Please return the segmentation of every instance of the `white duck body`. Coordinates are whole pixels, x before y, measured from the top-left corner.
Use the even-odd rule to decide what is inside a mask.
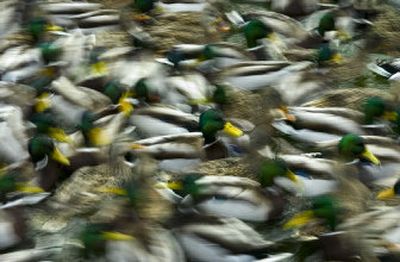
[[[256,231],[238,219],[232,218],[224,218],[200,217],[197,219],[193,219],[182,225],[178,225],[173,231],[176,237],[190,259],[196,261],[217,261],[221,262],[242,261],[240,262],[255,261],[255,257],[247,253],[253,251],[267,249],[273,243],[263,239]]]
[[[281,212],[283,201],[279,201],[279,193],[272,191],[263,192],[259,183],[248,178],[229,176],[204,176],[195,182],[199,187],[199,203],[191,195],[187,196],[182,200],[180,209],[182,212],[197,211],[207,215],[213,215],[221,217],[234,217],[248,221],[268,221]]]
[[[0,153],[1,157],[1,162],[8,164],[14,164],[12,163],[22,162],[29,158],[26,145],[28,140],[26,133],[22,110],[17,107],[9,105],[2,105],[0,112],[0,127],[1,131],[0,133],[2,137],[0,140],[2,144]]]

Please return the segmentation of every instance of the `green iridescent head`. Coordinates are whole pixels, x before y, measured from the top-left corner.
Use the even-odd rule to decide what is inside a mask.
[[[51,62],[54,62],[58,60],[62,53],[62,49],[52,43],[44,43],[40,45],[41,53],[43,61],[47,64]]]
[[[203,176],[200,175],[195,173],[192,174],[185,175],[182,179],[181,179],[177,181],[172,181],[168,182],[168,186],[171,190],[172,189],[182,196],[189,195],[190,195],[195,198],[200,192],[201,188],[201,187],[196,181]]]
[[[111,81],[107,83],[104,88],[103,93],[110,98],[113,104],[118,104],[120,99],[125,92],[126,92],[119,82],[115,81]]]
[[[247,42],[247,46],[250,48],[256,47],[258,44],[258,40],[267,37],[272,33],[273,33],[272,29],[259,20],[251,20],[251,21],[247,23],[244,27],[243,31]]]
[[[155,0],[134,0],[134,4],[133,4],[135,9],[143,13],[151,11],[153,9],[154,9],[155,4]]]
[[[38,134],[29,140],[28,145],[28,151],[30,155],[32,162],[36,164],[46,158],[51,159],[63,165],[69,165],[70,163],[67,157],[64,156],[55,145],[53,140],[49,136]]]
[[[337,50],[332,49],[329,42],[323,42],[320,46],[318,50],[317,49],[316,59],[319,64],[330,63],[328,62],[339,64],[342,62],[342,57],[338,52]]]
[[[365,160],[377,165],[381,163],[380,162],[366,147],[364,141],[364,139],[358,135],[354,134],[348,134],[344,136],[343,136],[341,140],[339,141],[338,148],[340,156],[346,160],[347,161],[351,161],[355,159]]]
[[[379,97],[371,97],[366,100],[363,106],[363,109],[365,117],[365,123],[368,124],[372,124],[375,119],[381,117],[385,112],[386,105],[383,99]]]
[[[223,115],[221,111],[214,109],[209,109],[201,114],[199,120],[199,128],[203,135],[206,144],[214,142],[219,131],[223,131],[227,134],[233,137],[240,137],[243,133],[242,131],[225,120]]]
[[[223,105],[228,103],[228,96],[226,90],[226,88],[222,85],[216,85],[216,87],[213,93],[212,97],[212,101],[220,105]]]
[[[0,201],[4,201],[6,199],[6,195],[17,190],[17,183],[16,174],[12,173],[3,173],[5,174],[0,174]]]
[[[107,229],[107,225],[101,224],[88,224],[82,231],[79,236],[79,238],[82,243],[84,247],[84,255],[87,257],[91,255],[95,255],[96,256],[104,254],[105,250],[106,239],[105,238],[103,232]]]
[[[261,167],[258,175],[258,179],[262,187],[266,187],[271,186],[274,184],[274,179],[277,177],[286,177],[290,179],[296,183],[297,179],[293,172],[291,172],[286,163],[283,159],[271,159],[273,160],[269,160],[262,162]]]
[[[27,29],[28,33],[30,33],[35,42],[42,38],[46,30],[47,21],[44,18],[40,17],[39,17],[34,19],[28,24]]]
[[[329,12],[328,13],[321,17],[317,30],[319,34],[323,37],[325,34],[325,32],[336,30],[335,22],[335,18],[333,14],[334,13]]]
[[[331,231],[335,231],[337,224],[338,226],[338,221],[340,213],[340,209],[337,200],[333,196],[328,195],[324,196],[320,196],[313,199],[311,209],[298,213],[287,222],[285,223],[284,228],[291,228],[300,227],[305,225],[316,220],[321,221],[327,226],[328,226]]]

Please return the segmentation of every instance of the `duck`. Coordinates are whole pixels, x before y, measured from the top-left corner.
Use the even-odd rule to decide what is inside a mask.
[[[234,217],[245,221],[262,222],[271,221],[278,218],[282,213],[286,204],[282,196],[282,192],[275,190],[264,190],[259,183],[248,178],[229,176],[203,176],[197,179],[193,174],[184,178],[180,181],[168,183],[170,188],[188,194],[179,202],[178,209],[184,213],[195,213],[199,212],[205,215],[211,215],[221,217]]]
[[[356,241],[360,241],[360,238],[352,234],[348,230],[344,230],[341,226],[341,222],[343,219],[343,214],[344,210],[341,208],[337,198],[332,195],[325,195],[313,199],[309,210],[303,211],[297,214],[287,221],[283,226],[287,230],[300,227],[304,227],[313,223],[321,224],[325,226],[324,233],[318,233],[317,237],[312,240],[311,239],[313,248],[307,250],[306,253],[298,253],[302,258],[306,257],[317,251],[322,251],[322,257],[319,259],[332,260],[347,260],[356,257],[364,257],[365,255],[360,248],[361,242],[354,242]],[[334,253],[331,250],[332,243],[338,246]],[[305,241],[304,245],[308,245]]]
[[[180,143],[184,148],[194,146],[194,149],[186,151],[193,157],[202,159],[204,152],[206,159],[212,159],[224,157],[228,154],[227,148],[223,144],[225,143],[217,138],[217,134],[220,130],[234,138],[238,138],[243,135],[243,131],[238,128],[224,118],[223,114],[218,110],[210,109],[205,111],[200,115],[197,130],[201,132],[184,132],[161,136],[148,138],[144,140],[139,140],[135,142],[136,144],[145,146],[146,147],[136,150],[139,153],[149,153],[158,155],[157,158],[162,158],[162,155],[169,156],[168,159],[173,155],[182,155],[183,152],[176,147]],[[171,147],[168,142],[173,141],[176,143],[175,147]],[[189,123],[196,123],[191,116]],[[160,145],[167,142],[164,146]],[[161,152],[161,156],[157,154]],[[226,143],[231,143],[228,140]],[[185,152],[184,155],[188,155]]]
[[[220,261],[230,261],[233,259],[243,261],[257,261],[262,258],[266,259],[269,258],[274,259],[274,254],[270,249],[274,244],[274,242],[266,240],[256,231],[253,228],[237,218],[224,218],[194,214],[185,214],[183,215],[176,215],[169,224],[169,226],[177,240],[182,247],[188,259],[199,261],[209,261],[218,257]],[[292,257],[291,253],[279,254],[285,257]],[[222,234],[219,232],[229,232],[229,234]]]
[[[57,181],[62,176],[61,172],[57,172],[63,169],[59,166],[66,166],[70,165],[70,160],[60,151],[51,138],[45,135],[37,135],[29,139],[28,144],[28,150],[30,157],[31,161],[35,168],[38,172],[39,177],[38,184],[43,190],[48,191],[52,189]]]
[[[182,44],[174,46],[167,54],[167,59],[174,68],[180,68],[185,69],[196,68],[204,73],[208,73],[207,69],[220,70],[226,67],[233,65],[238,62],[245,60],[249,60],[251,56],[245,52],[238,46],[231,43],[223,42],[218,43],[204,45]]]

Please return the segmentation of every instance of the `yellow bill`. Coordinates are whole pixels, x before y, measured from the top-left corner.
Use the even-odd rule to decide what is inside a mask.
[[[31,185],[24,183],[18,183],[16,188],[17,190],[17,191],[25,193],[42,193],[45,191],[40,187],[39,187]]]
[[[131,112],[132,114],[134,108],[133,107],[132,103],[128,100],[129,94],[130,93],[126,93],[120,97],[118,104],[119,104],[119,108],[120,112],[122,112],[127,116],[131,115]]]
[[[64,165],[70,165],[70,162],[68,158],[62,154],[62,152],[56,147],[55,147],[51,155],[51,158]]]
[[[49,93],[44,93],[37,97],[36,103],[34,107],[35,107],[35,111],[39,113],[44,111],[49,108],[50,108],[51,104],[50,95]]]
[[[343,30],[338,30],[337,33],[337,38],[342,41],[347,41],[351,39],[352,38],[349,33]]]
[[[376,198],[380,200],[385,200],[395,197],[395,192],[393,188],[388,188],[390,189],[386,189],[379,192]]]
[[[291,172],[293,171],[288,170],[286,174],[286,177],[290,179],[292,181],[296,183],[300,182],[299,181],[299,180],[295,174],[296,173]]]
[[[68,135],[66,134],[65,133],[63,129],[59,128],[49,128],[49,136],[60,142],[71,143],[72,141]]]
[[[127,195],[127,194],[126,190],[122,189],[123,188],[113,187],[102,187],[97,190],[97,191],[103,193],[107,193],[123,196]]]
[[[344,60],[342,55],[338,53],[336,53],[331,57],[330,62],[334,64],[342,64]]]
[[[168,188],[174,190],[181,190],[183,189],[183,185],[182,182],[176,181],[170,181],[172,182],[168,182],[167,185]]]
[[[107,73],[108,71],[107,65],[104,61],[100,61],[91,65],[91,70],[93,74],[102,75]]]
[[[110,140],[103,130],[100,128],[96,127],[92,129],[89,132],[88,136],[91,143],[92,144],[95,146],[101,146],[108,145],[110,142]]]
[[[134,144],[136,143],[132,144],[131,144],[130,148],[133,150],[138,150],[147,148],[146,147],[146,146],[138,144]]]
[[[103,238],[107,240],[122,241],[129,241],[134,239],[134,237],[130,235],[124,234],[119,232],[111,231],[103,231],[102,234]]]
[[[267,37],[267,39],[274,43],[278,42],[279,40],[278,36],[274,33],[270,33]]]
[[[63,31],[63,27],[58,26],[53,24],[48,24],[45,29],[46,31],[51,32]]]
[[[383,115],[383,119],[387,120],[388,121],[396,121],[398,117],[398,116],[397,112],[393,111],[385,111]]]
[[[233,137],[239,137],[243,135],[243,131],[236,127],[232,124],[230,122],[226,122],[223,129],[223,132]]]
[[[367,149],[366,148],[362,154],[362,157],[367,160],[369,161],[375,165],[380,165],[381,163],[379,159],[370,151]]]
[[[205,98],[201,99],[189,99],[188,102],[190,105],[206,105],[210,103],[211,101],[209,99]]]
[[[312,210],[308,210],[297,214],[282,226],[284,227],[282,228],[287,229],[296,228],[305,225],[311,221],[315,219],[315,218],[314,214]]]

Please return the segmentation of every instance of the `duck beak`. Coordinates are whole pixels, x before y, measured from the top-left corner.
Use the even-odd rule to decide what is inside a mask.
[[[46,26],[45,30],[49,32],[56,32],[63,31],[63,28],[59,26],[51,24],[50,24],[46,25]]]
[[[37,101],[35,105],[35,111],[39,113],[44,111],[49,108],[50,108],[51,104],[50,96],[49,93],[42,93],[37,99]]]
[[[385,200],[395,197],[395,192],[393,188],[388,188],[390,189],[386,189],[379,192],[376,198],[379,200]]]
[[[152,19],[150,16],[143,14],[138,14],[134,16],[133,19],[134,21],[139,22],[146,22]]]
[[[55,147],[51,155],[52,159],[53,159],[62,164],[65,165],[69,166],[70,164],[70,162],[67,157],[63,155],[61,151],[56,147]]]
[[[45,192],[41,187],[33,186],[25,183],[21,183],[17,185],[17,191],[25,193],[41,193]]]
[[[176,181],[172,181],[167,183],[167,187],[172,190],[181,190],[183,189],[183,185],[182,182]]]
[[[286,119],[287,120],[291,122],[295,122],[296,121],[296,117],[292,114],[289,113],[289,110],[287,106],[280,106],[279,109],[283,114]]]
[[[135,150],[145,149],[146,147],[146,146],[138,144],[134,144],[136,143],[130,145],[130,149]]]
[[[121,96],[118,103],[120,112],[124,113],[126,116],[130,116],[134,109],[132,104],[128,99],[129,95],[130,94],[126,93],[125,94]]]
[[[365,149],[363,153],[361,155],[363,158],[369,161],[375,165],[380,165],[381,163],[379,159],[370,151],[367,149]]]
[[[312,210],[308,210],[297,214],[288,221],[283,226],[284,229],[288,229],[297,228],[307,224],[315,219],[314,213]]]
[[[120,241],[129,241],[134,239],[134,237],[129,235],[118,232],[112,231],[103,231],[102,234],[103,238],[107,240]]]
[[[331,63],[336,64],[342,64],[344,60],[342,55],[338,53],[335,53],[330,60]]]
[[[68,135],[66,134],[65,133],[63,129],[59,128],[50,128],[49,131],[49,136],[60,142],[71,143],[72,141]]]
[[[101,75],[106,74],[108,70],[107,68],[107,64],[103,61],[100,61],[91,65],[91,70],[93,74],[97,75]]]
[[[341,41],[347,41],[351,39],[351,37],[348,32],[347,32],[343,30],[338,30],[337,33],[337,38]]]
[[[92,144],[96,146],[103,146],[109,144],[109,139],[101,128],[96,127],[96,128],[91,129],[89,132],[89,139]]]
[[[273,32],[269,34],[268,35],[266,38],[273,43],[279,42],[278,41],[278,36]]]
[[[235,137],[239,137],[243,135],[243,131],[236,127],[232,124],[230,122],[226,122],[223,129],[223,132],[230,136]]]
[[[127,195],[127,194],[126,190],[125,190],[121,188],[115,187],[116,188],[112,187],[102,187],[97,190],[97,191],[103,193],[108,193],[116,195],[123,196]]]
[[[398,116],[397,112],[391,111],[385,111],[383,115],[383,119],[384,119],[388,121],[396,121],[398,117]]]
[[[299,180],[295,174],[296,173],[294,173],[290,170],[288,170],[286,174],[286,177],[290,179],[292,181],[296,183],[300,182],[299,181]]]
[[[203,99],[189,99],[188,102],[189,105],[206,105],[211,103],[211,101],[209,99],[205,98]]]

